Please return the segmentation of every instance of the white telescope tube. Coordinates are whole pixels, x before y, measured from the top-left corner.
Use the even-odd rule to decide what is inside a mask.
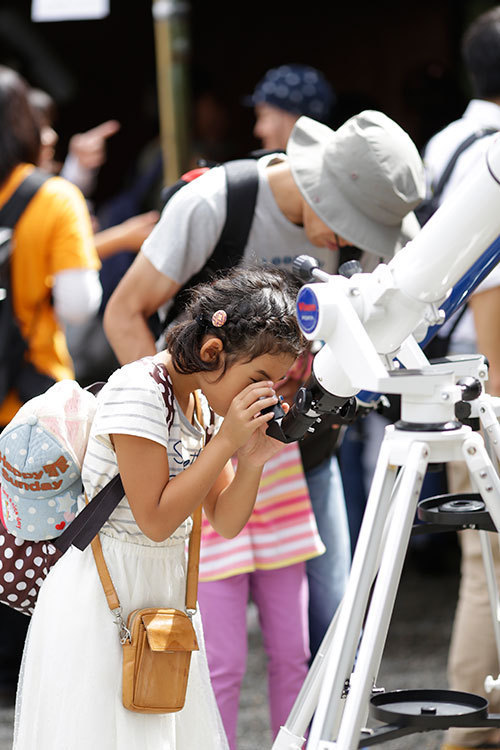
[[[485,156],[449,200],[444,203],[422,229],[414,240],[407,244],[388,264],[393,276],[395,285],[404,294],[424,302],[442,303],[450,290],[462,277],[500,233],[500,139],[497,135],[492,142]]]

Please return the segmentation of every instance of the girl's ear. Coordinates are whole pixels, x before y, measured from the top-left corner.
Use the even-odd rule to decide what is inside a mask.
[[[223,343],[220,338],[214,337],[208,337],[204,342],[200,350],[200,358],[205,362],[212,362],[217,361],[219,357],[223,350]]]

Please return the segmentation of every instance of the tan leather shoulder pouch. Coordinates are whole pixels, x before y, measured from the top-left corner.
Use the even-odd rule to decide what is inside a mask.
[[[123,644],[123,705],[129,710],[146,713],[162,713],[179,711],[184,705],[192,650],[198,650],[196,635],[191,621],[187,614],[177,609],[150,608],[133,611],[129,616],[127,626],[130,632],[130,639]]]
[[[122,698],[124,707],[129,710],[142,713],[167,713],[179,711],[184,707],[192,651],[199,649],[191,617],[196,612],[201,528],[201,504],[193,515],[193,528],[190,534],[186,586],[186,611],[170,608],[157,607],[134,610],[128,617],[126,625],[122,617],[120,603],[104,558],[99,535],[94,538],[91,544],[97,568],[109,607],[118,625],[123,652],[123,683]],[[203,424],[199,395],[195,394],[198,421]],[[207,433],[205,443],[210,438]]]

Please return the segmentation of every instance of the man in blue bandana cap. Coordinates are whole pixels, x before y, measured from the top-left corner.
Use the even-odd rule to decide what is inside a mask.
[[[304,115],[328,125],[336,100],[336,96],[331,86],[321,72],[310,66],[295,64],[286,64],[269,70],[259,82],[252,95],[245,99],[245,104],[254,107],[256,118],[254,134],[262,143],[263,148],[267,150],[285,150],[288,139],[295,123],[300,116]]]

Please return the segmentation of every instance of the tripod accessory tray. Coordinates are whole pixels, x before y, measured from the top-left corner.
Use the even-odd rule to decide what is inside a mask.
[[[484,721],[487,717],[488,701],[481,696],[460,691],[433,689],[416,689],[414,690],[397,690],[379,694],[371,698],[371,713],[374,718],[394,726],[407,727],[414,727],[416,731],[440,729],[462,726],[484,726]]]
[[[496,529],[479,493],[461,493],[459,494],[445,494],[425,499],[419,502],[417,513],[419,519],[429,524],[437,524],[449,527],[462,528],[475,528],[495,532]]]

